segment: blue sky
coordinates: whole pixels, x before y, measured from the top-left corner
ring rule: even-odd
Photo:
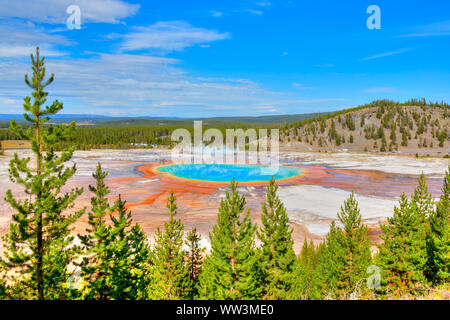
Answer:
[[[196,0],[149,0],[145,1],[123,0],[0,0],[0,113],[22,113],[22,98],[30,93],[23,82],[23,74],[30,71],[28,55],[37,44],[47,57],[47,70],[56,76],[54,84],[48,88],[49,98],[63,100],[66,113],[143,116],[172,116],[183,117],[288,114],[328,111],[354,106],[382,98],[404,101],[410,98],[424,97],[430,100],[450,101],[450,1],[410,1],[350,0],[345,1],[243,0],[230,1]],[[71,5],[78,5],[81,12],[81,29],[68,30],[66,8]],[[381,29],[368,29],[366,22],[370,15],[366,11],[370,5],[377,5],[381,12]]]

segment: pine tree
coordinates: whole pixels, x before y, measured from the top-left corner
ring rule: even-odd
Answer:
[[[114,206],[116,209],[117,214],[110,215],[112,225],[110,230],[113,241],[107,249],[109,258],[110,278],[109,282],[110,286],[110,298],[116,300],[144,299],[148,290],[150,282],[150,278],[148,262],[150,255],[150,248],[147,241],[147,238],[141,227],[137,224],[132,225],[132,219],[131,212],[126,209],[126,202],[122,200],[120,195]]]
[[[435,207],[435,204],[433,200],[432,196],[428,191],[425,175],[421,174],[418,181],[418,185],[414,191],[411,201],[412,208],[419,217],[422,223],[426,224],[426,221],[434,211]]]
[[[341,275],[347,264],[347,254],[345,236],[341,229],[337,227],[334,221],[332,221],[329,232],[327,235],[325,243],[318,256],[318,265],[314,277],[312,298],[336,297],[339,293],[339,282]]]
[[[96,186],[89,186],[90,191],[95,194],[91,199],[91,211],[88,215],[89,227],[84,235],[79,236],[85,251],[85,256],[81,265],[81,274],[86,283],[82,291],[84,299],[98,299],[102,300],[119,299],[133,299],[144,298],[149,283],[148,264],[150,251],[145,234],[137,224],[132,226],[131,212],[126,210],[124,201],[120,197],[113,205],[109,205],[107,197],[110,192],[108,187],[103,183],[108,173],[102,171],[101,164],[99,163],[93,176],[96,180]],[[105,218],[109,216],[110,220],[109,225]],[[117,214],[117,218],[113,215]]]
[[[183,234],[184,226],[181,221],[174,219],[177,213],[176,198],[172,191],[167,202],[168,213],[170,217],[169,221],[164,223],[164,233],[158,228],[156,232],[154,252],[152,261],[154,265],[153,279],[154,283],[153,287],[149,293],[149,296],[154,299],[174,300],[188,298],[188,271],[184,259],[186,254],[183,248]]]
[[[393,292],[398,295],[407,293],[418,284],[422,284],[426,283],[424,271],[426,269],[427,257],[427,239],[429,232],[429,225],[427,220],[433,209],[433,202],[431,196],[428,192],[424,175],[419,178],[419,184],[410,200],[404,195],[401,196],[399,207],[394,207],[394,215],[388,219],[388,225],[381,225],[381,228],[384,233],[381,237],[384,241],[380,246],[380,251],[377,258],[383,269],[384,274],[383,278],[385,287],[389,292]]]
[[[313,291],[315,290],[314,285],[315,287],[314,281],[315,273],[318,263],[318,258],[313,241],[309,243],[305,237],[302,249],[298,258],[299,264],[295,267],[294,273],[296,280],[289,298],[305,300],[306,299],[311,299],[318,295]]]
[[[57,140],[64,140],[70,130],[74,128],[74,124],[53,126],[42,126],[49,121],[51,115],[58,113],[63,107],[62,103],[56,100],[50,106],[42,107],[46,102],[48,93],[43,90],[54,81],[53,74],[45,81],[46,71],[44,64],[44,58],[39,56],[39,48],[36,48],[36,58],[31,54],[31,61],[33,72],[31,79],[25,74],[25,83],[33,90],[32,97],[27,96],[24,100],[24,119],[32,125],[26,131],[12,119],[9,129],[21,139],[31,141],[32,149],[36,161],[34,169],[29,166],[30,158],[20,158],[16,153],[10,163],[9,173],[11,181],[22,185],[28,199],[22,200],[15,199],[11,191],[7,191],[5,199],[16,212],[12,217],[13,221],[10,225],[9,233],[4,236],[5,252],[1,261],[3,265],[20,273],[22,277],[11,280],[16,284],[16,298],[25,297],[29,299],[53,299],[66,297],[67,293],[63,285],[69,277],[67,267],[76,251],[71,245],[74,238],[70,234],[72,224],[83,214],[83,210],[70,214],[66,211],[73,207],[74,200],[82,193],[82,189],[73,189],[67,193],[62,194],[61,189],[76,172],[76,166],[66,167],[65,163],[71,159],[74,148],[64,149],[59,156],[54,153],[53,146]]]
[[[329,294],[328,287],[326,282],[327,278],[326,276],[330,270],[329,265],[329,259],[336,256],[330,256],[327,246],[327,242],[323,242],[315,249],[314,258],[314,269],[309,276],[310,281],[308,290],[306,292],[307,295],[306,298],[311,299],[323,299]]]
[[[329,298],[335,298],[340,297],[345,298],[349,291],[354,289],[357,284],[363,279],[367,268],[370,264],[371,260],[370,241],[368,237],[368,230],[366,226],[361,223],[361,215],[358,205],[353,192],[338,212],[338,217],[344,228],[340,228],[332,221],[325,243],[318,247],[315,257],[315,271],[311,281],[308,297],[315,299],[328,297]]]
[[[445,177],[440,200],[437,204],[435,212],[432,213],[429,218],[430,228],[430,233],[427,239],[427,251],[428,255],[427,262],[428,279],[435,285],[437,285],[450,281],[450,199],[450,165]]]
[[[84,247],[85,251],[88,256],[83,258],[82,269],[82,277],[90,284],[85,295],[85,299],[107,299],[110,295],[107,283],[108,275],[106,271],[108,267],[108,262],[107,249],[113,241],[110,237],[111,227],[107,225],[106,216],[112,213],[114,210],[113,206],[109,205],[107,197],[110,192],[108,188],[104,183],[104,179],[109,174],[103,171],[99,162],[93,176],[96,180],[96,186],[89,186],[89,190],[95,194],[91,199],[91,210],[88,214],[88,221],[89,227],[86,231],[86,235],[80,235],[79,237]]]
[[[262,226],[258,233],[258,237],[261,242],[261,266],[264,277],[264,294],[266,299],[284,299],[289,295],[289,291],[292,286],[293,282],[292,274],[298,262],[293,249],[292,230],[289,225],[289,221],[285,207],[277,195],[278,186],[275,184],[275,180],[272,178],[267,189],[266,201],[263,205],[261,218]]]
[[[217,222],[210,234],[211,252],[209,256],[207,256],[203,265],[203,271],[201,277],[201,297],[207,299],[258,299],[261,295],[260,280],[261,274],[257,261],[258,257],[255,246],[255,241],[256,225],[251,222],[249,210],[242,216],[245,206],[245,197],[238,194],[237,189],[237,184],[233,178],[230,187],[230,191],[226,193],[226,199],[221,201]]]
[[[367,268],[370,264],[371,260],[370,241],[368,235],[368,230],[366,226],[361,223],[361,216],[357,201],[353,192],[347,200],[346,200],[338,213],[338,217],[343,226],[344,232],[346,259],[345,268],[340,270],[339,285],[342,294],[346,294],[349,290],[353,290],[356,284],[363,279]]]
[[[390,139],[392,144],[395,145],[397,144],[396,129],[396,127],[395,122],[394,122],[391,129]]]
[[[187,234],[186,239],[186,244],[189,249],[187,253],[187,257],[186,262],[188,270],[188,277],[189,281],[188,288],[188,299],[192,300],[198,297],[199,293],[199,278],[201,273],[201,269],[203,260],[203,253],[205,252],[205,248],[202,248],[200,245],[201,236],[197,232],[196,227],[192,231]]]

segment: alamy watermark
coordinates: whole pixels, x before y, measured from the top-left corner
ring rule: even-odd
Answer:
[[[82,278],[81,277],[81,272],[80,270],[76,270],[73,274],[71,274],[67,280],[66,285],[69,290],[80,290],[82,286],[81,283]]]
[[[365,272],[371,275],[366,279],[366,284],[369,289],[380,289],[381,285],[381,268],[375,265],[370,265]]]
[[[376,29],[381,29],[381,10],[379,6],[377,5],[370,5],[367,9],[367,14],[371,14],[368,18],[366,22],[367,28],[371,30]]]
[[[81,29],[81,10],[79,6],[77,5],[71,5],[67,7],[66,12],[69,16],[66,21],[67,28],[71,30],[76,29]]]

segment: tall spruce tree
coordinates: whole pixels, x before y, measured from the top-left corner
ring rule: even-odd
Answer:
[[[450,281],[450,166],[449,166],[444,179],[444,183],[442,189],[442,194],[434,212],[429,216],[430,233],[427,238],[427,274],[430,281],[435,285],[439,285]]]
[[[192,300],[198,297],[199,293],[199,285],[200,287],[199,278],[201,273],[201,269],[203,260],[203,254],[206,249],[200,246],[201,236],[197,232],[196,227],[192,231],[187,234],[185,243],[188,248],[186,261],[188,272],[188,299]]]
[[[104,300],[117,299],[134,299],[145,298],[149,282],[148,265],[150,250],[145,234],[137,224],[132,226],[131,212],[126,210],[124,201],[120,197],[113,205],[109,205],[107,197],[110,192],[104,181],[107,175],[102,169],[99,162],[93,176],[96,180],[96,185],[88,188],[95,194],[91,199],[91,210],[88,215],[89,227],[84,235],[79,236],[84,247],[85,253],[81,267],[81,273],[86,284],[82,291],[83,298]],[[109,215],[109,224],[106,219]]]
[[[208,299],[257,299],[261,297],[261,273],[259,269],[258,258],[257,252],[255,246],[256,224],[252,223],[249,210],[243,216],[242,214],[245,209],[245,197],[238,194],[237,188],[237,184],[234,179],[230,185],[230,191],[226,191],[226,199],[221,201],[217,222],[210,234],[211,252],[206,258],[203,267],[203,271],[201,277],[201,298]]]
[[[66,168],[65,163],[71,159],[74,148],[65,149],[58,156],[53,149],[54,143],[67,138],[68,131],[74,128],[74,122],[69,125],[45,126],[51,116],[57,113],[63,108],[63,104],[56,100],[50,105],[43,107],[46,102],[48,93],[43,90],[54,81],[53,73],[46,81],[46,69],[44,65],[44,58],[39,55],[39,48],[36,48],[36,56],[30,55],[33,73],[31,79],[25,74],[25,82],[32,90],[32,98],[28,96],[24,99],[24,119],[32,125],[26,131],[12,119],[10,129],[22,140],[30,140],[36,164],[30,167],[30,158],[20,158],[16,153],[10,163],[9,172],[11,181],[23,186],[27,199],[21,200],[14,197],[12,191],[8,189],[5,199],[16,213],[12,217],[13,222],[10,224],[9,233],[4,236],[5,250],[1,261],[4,266],[18,272],[21,276],[10,280],[16,284],[16,298],[24,297],[30,299],[51,299],[64,298],[67,293],[63,285],[69,278],[67,267],[75,252],[75,248],[71,246],[73,238],[70,234],[72,224],[83,214],[83,210],[70,214],[67,210],[72,208],[74,201],[84,190],[76,188],[64,194],[60,191],[76,171],[75,165]]]
[[[156,232],[155,245],[153,252],[152,259],[154,266],[153,279],[154,283],[152,288],[149,291],[150,298],[154,299],[175,300],[188,298],[188,284],[189,286],[188,270],[184,260],[186,253],[183,248],[183,234],[184,226],[179,219],[174,219],[177,213],[176,198],[172,191],[167,202],[168,213],[170,217],[169,221],[164,223],[164,232],[158,228]]]
[[[272,178],[267,188],[266,202],[262,205],[262,213],[261,218],[262,226],[258,233],[258,237],[262,244],[260,248],[261,252],[261,267],[264,279],[263,286],[264,299],[284,299],[288,297],[294,281],[293,276],[293,272],[297,266],[298,262],[293,247],[293,241],[291,236],[293,231],[290,227],[288,218],[285,207],[277,195],[278,186],[275,184],[275,180]]]

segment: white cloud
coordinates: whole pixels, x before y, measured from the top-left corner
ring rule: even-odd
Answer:
[[[329,68],[334,67],[334,64],[328,63],[324,64],[317,64],[316,67],[323,68]]]
[[[223,12],[219,11],[215,11],[213,10],[209,12],[211,13],[211,15],[216,18],[222,17],[224,15]]]
[[[0,32],[0,58],[21,58],[35,52],[36,46],[40,46],[41,52],[46,56],[51,57],[67,55],[65,54],[67,53],[54,48],[57,45],[69,45],[74,43],[65,38],[66,37],[46,33],[41,27],[37,27],[31,23],[10,22],[9,24],[0,23],[0,28],[3,32]]]
[[[55,82],[47,89],[50,93],[49,101],[58,98],[65,103],[67,112],[74,113],[83,113],[110,114],[115,109],[115,114],[122,113],[149,115],[157,113],[161,115],[177,115],[182,109],[185,114],[197,115],[201,112],[213,115],[226,110],[241,110],[245,106],[246,112],[251,112],[252,107],[269,99],[274,93],[261,88],[254,82],[244,79],[208,78],[200,78],[186,72],[178,66],[180,61],[176,59],[125,54],[93,54],[85,58],[57,59],[47,59],[47,73],[55,73]],[[19,99],[30,94],[29,90],[23,82],[23,73],[31,73],[27,58],[22,61],[0,61],[0,96],[9,99]],[[0,112],[9,112],[5,106],[1,107]]]
[[[24,56],[28,56],[36,51],[36,46],[18,45],[9,45],[4,43],[0,45],[0,57],[3,58],[7,57],[14,58],[19,58]],[[49,49],[45,48],[40,48],[40,54],[47,57],[63,56],[66,53],[55,50]]]
[[[420,37],[444,36],[446,36],[450,35],[450,20],[435,23],[421,26],[414,28],[414,32],[402,35],[397,36],[397,38]]]
[[[269,1],[257,1],[259,2],[255,2],[255,5],[263,7],[266,7],[271,6],[271,2]]]
[[[44,43],[49,43],[65,45],[70,45],[74,43],[63,36],[52,34],[48,34],[45,30],[30,23],[24,24],[25,23],[16,22],[12,23],[11,20],[8,24],[0,22],[0,43],[4,43],[10,45],[30,45],[35,46]]]
[[[137,12],[140,6],[136,4],[131,4],[121,0],[30,0],[12,1],[2,1],[0,8],[0,16],[12,18],[24,18],[32,21],[56,24],[65,23],[69,15],[66,12],[67,7],[71,5],[78,5],[81,10],[81,15],[82,23],[93,22],[118,23],[122,19],[132,16]]]
[[[228,33],[221,33],[217,31],[192,26],[188,23],[183,21],[170,21],[166,22],[158,22],[147,27],[136,27],[133,32],[123,35],[112,34],[111,37],[121,37],[123,41],[120,46],[121,51],[133,51],[147,49],[159,50],[164,52],[179,51],[197,44],[203,44],[219,40],[229,39],[232,36]]]
[[[3,98],[2,101],[3,104],[6,104],[11,105],[21,103],[21,101],[13,99],[7,98]]]
[[[23,110],[22,106],[24,102],[22,102],[24,101],[19,99],[3,98],[0,97],[0,107],[5,107],[5,113],[17,113]]]
[[[402,49],[390,52],[378,54],[363,58],[360,59],[360,61],[364,61],[376,59],[389,56],[396,55],[407,52],[413,50],[410,48],[406,48]]]
[[[401,91],[391,87],[383,87],[381,88],[372,88],[363,90],[363,92],[368,93],[397,93],[401,92]]]
[[[245,12],[255,15],[263,15],[263,12],[261,10],[249,9],[244,9]]]
[[[318,98],[314,99],[303,99],[293,100],[290,102],[295,103],[319,103],[330,102],[347,101],[347,99],[343,98]]]
[[[280,112],[280,111],[277,107],[273,106],[260,106],[256,107],[257,111],[255,112],[262,113],[273,113]]]
[[[55,73],[55,82],[47,89],[50,93],[49,101],[56,99],[64,102],[66,113],[149,115],[173,116],[183,114],[193,116],[240,115],[249,115],[263,112],[272,113],[290,109],[305,110],[316,105],[341,102],[347,100],[342,98],[327,98],[293,99],[286,98],[286,93],[274,92],[262,88],[256,83],[248,79],[235,78],[213,78],[199,77],[183,70],[181,61],[176,59],[128,54],[114,54],[92,53],[84,58],[73,58],[47,59],[47,73]],[[0,102],[4,99],[19,101],[31,93],[23,82],[23,75],[30,72],[29,59],[13,60],[0,60]],[[0,105],[0,113],[7,113],[11,111],[11,105],[4,103]]]
[[[297,88],[304,89],[314,89],[316,88],[312,87],[305,86],[297,82],[293,82],[292,85]]]

